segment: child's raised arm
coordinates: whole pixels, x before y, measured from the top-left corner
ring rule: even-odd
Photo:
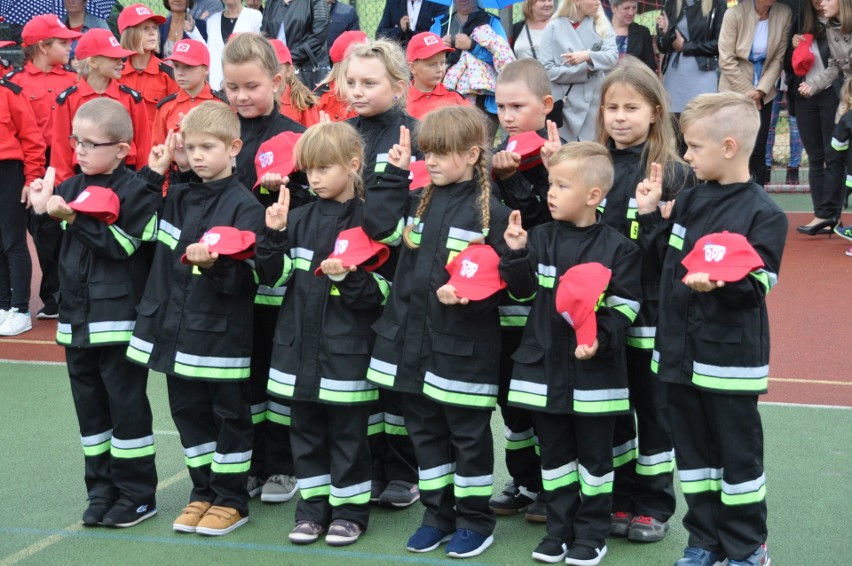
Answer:
[[[542,163],[545,168],[549,170],[549,161],[553,154],[561,147],[562,143],[558,131],[557,125],[551,120],[546,120],[547,134],[547,142],[542,147],[540,152],[542,159]]]
[[[282,185],[279,194],[278,201],[273,203],[266,211],[266,226],[272,230],[284,231],[287,226],[289,212],[290,194],[289,190],[286,185]]]
[[[528,236],[527,232],[523,229],[522,224],[520,211],[515,210],[510,213],[507,227],[504,233],[504,239],[508,247],[513,250],[519,250],[526,247]]]
[[[37,179],[30,184],[29,191],[29,201],[32,206],[34,211],[39,214],[46,212],[47,203],[51,196],[53,196],[56,170],[52,167],[48,167],[45,175],[43,179]]]
[[[400,135],[399,142],[392,147],[388,153],[388,163],[406,171],[409,170],[412,152],[410,131],[404,126],[400,126]]]

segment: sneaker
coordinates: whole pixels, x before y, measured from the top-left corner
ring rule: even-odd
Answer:
[[[565,543],[551,539],[543,539],[532,553],[532,559],[546,563],[558,563],[563,561],[567,554],[567,546]]]
[[[736,560],[728,559],[728,566],[771,566],[771,561],[766,544],[764,544],[759,547],[748,557],[742,560]]]
[[[448,532],[442,531],[434,527],[424,525],[418,528],[416,532],[410,537],[406,545],[406,550],[417,553],[423,553],[432,551],[436,549],[442,544],[450,541],[453,537],[452,533]]]
[[[656,542],[662,540],[669,529],[669,524],[649,516],[636,515],[631,519],[627,535],[628,540],[639,542]]]
[[[7,317],[13,313],[13,311],[10,307],[9,309],[0,309],[0,326],[4,322]]]
[[[612,513],[611,520],[610,536],[617,537],[627,537],[629,533],[629,529],[631,522],[633,519],[633,514],[625,511],[617,511]]]
[[[838,224],[834,229],[834,233],[843,238],[852,241],[852,226],[842,226]]]
[[[523,486],[516,486],[513,480],[509,480],[500,494],[489,501],[489,506],[496,515],[507,516],[514,515],[524,511],[534,503],[538,494],[529,490]]]
[[[128,501],[118,501],[106,514],[103,518],[103,525],[108,527],[125,528],[134,526],[149,518],[157,514],[157,509],[155,503],[143,504],[139,504]]]
[[[391,480],[379,498],[379,504],[385,506],[390,506],[398,508],[403,508],[408,507],[420,499],[419,489],[417,484],[413,484],[403,480]]]
[[[539,493],[534,502],[526,511],[525,518],[528,522],[537,523],[546,523],[547,519],[547,515],[546,504],[543,493]]]
[[[295,544],[309,544],[315,542],[325,530],[324,527],[316,523],[309,521],[298,521],[295,526],[288,535],[289,541]]]
[[[454,558],[466,558],[478,556],[484,552],[493,542],[493,535],[486,536],[471,530],[462,528],[457,530],[447,545],[445,551],[447,556]]]
[[[59,314],[58,311],[58,306],[55,305],[51,306],[46,306],[39,310],[36,317],[37,319],[42,320],[58,319]]]
[[[852,247],[850,247],[845,253],[846,256],[852,257]]]
[[[16,308],[12,308],[0,324],[0,336],[15,336],[32,329],[32,322],[30,312],[22,313]]]
[[[199,522],[206,513],[211,508],[212,503],[204,501],[192,501],[182,511],[180,515],[174,521],[172,527],[174,531],[186,533],[195,533]]]
[[[240,512],[233,508],[214,505],[210,507],[198,523],[195,531],[199,534],[211,536],[219,536],[227,534],[248,522],[248,516],[242,516]]]
[[[387,487],[387,482],[381,480],[371,479],[371,484],[370,503],[378,504],[380,500],[381,495]]]
[[[714,566],[716,563],[724,560],[724,556],[720,554],[704,549],[696,547],[686,547],[682,558],[675,562],[673,566]]]
[[[566,556],[565,563],[570,565],[585,566],[595,566],[601,563],[607,552],[607,548],[605,544],[600,547],[593,547],[581,544],[578,544],[571,547]]]
[[[362,527],[355,523],[348,521],[339,519],[332,521],[324,541],[330,546],[346,546],[355,543],[359,538],[363,531]]]
[[[294,497],[298,489],[296,477],[289,475],[275,474],[270,476],[262,487],[260,498],[263,503],[280,503],[289,501]]]
[[[114,502],[105,498],[96,497],[91,499],[90,499],[88,508],[84,512],[82,516],[83,526],[95,526],[102,525],[104,517],[113,506]]]
[[[247,492],[250,500],[254,498],[261,494],[261,492],[265,485],[264,479],[259,476],[253,475],[249,475],[247,479]]]

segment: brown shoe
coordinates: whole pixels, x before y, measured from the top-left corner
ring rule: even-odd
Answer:
[[[173,523],[173,530],[186,533],[195,533],[198,523],[212,505],[210,502],[200,501],[193,501],[184,508],[178,518]]]
[[[237,509],[220,506],[212,506],[197,524],[196,532],[203,535],[214,536],[219,536],[227,534],[246,523],[248,520],[248,516],[243,517]]]

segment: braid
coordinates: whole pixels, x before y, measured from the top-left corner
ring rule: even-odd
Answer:
[[[477,164],[476,164],[480,187],[479,201],[481,214],[482,229],[483,237],[487,238],[490,226],[490,204],[491,188],[488,175],[487,160],[483,147]]]
[[[435,190],[435,185],[430,182],[423,190],[420,201],[416,210],[414,220],[412,224],[406,226],[403,232],[403,238],[405,245],[411,249],[417,249],[421,246],[412,242],[410,234],[413,230],[420,222],[427,209]]]

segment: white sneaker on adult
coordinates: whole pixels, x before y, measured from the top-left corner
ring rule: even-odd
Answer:
[[[15,336],[27,331],[31,330],[32,326],[31,316],[29,312],[25,313],[19,312],[17,308],[13,308],[0,323],[0,336]]]

